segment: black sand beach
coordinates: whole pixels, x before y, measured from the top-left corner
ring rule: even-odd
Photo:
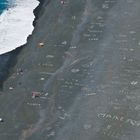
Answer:
[[[36,21],[34,22],[35,28],[32,35],[28,39],[28,41],[17,55],[9,55],[14,59],[10,59],[8,54],[6,60],[12,60],[4,68],[8,67],[5,71],[7,75],[10,66],[8,77],[4,76],[2,81],[4,80],[0,97],[0,115],[4,120],[0,125],[0,139],[3,140],[140,140],[140,97],[139,93],[140,89],[140,47],[139,30],[140,22],[139,18],[140,8],[140,1],[138,0],[87,0],[64,0],[64,3],[58,0],[44,0],[36,12]]]

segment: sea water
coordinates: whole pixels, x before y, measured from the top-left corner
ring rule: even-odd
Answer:
[[[0,0],[0,55],[13,50],[25,44],[27,40],[27,38],[32,32],[34,28],[33,25],[33,21],[35,17],[33,13],[33,10],[37,7],[39,3],[38,0]]]
[[[8,6],[8,1],[6,0],[0,0],[0,15]]]

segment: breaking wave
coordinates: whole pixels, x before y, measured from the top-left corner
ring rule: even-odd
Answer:
[[[27,38],[32,32],[34,28],[33,25],[33,21],[35,17],[33,13],[33,10],[38,6],[39,2],[36,0],[15,0],[13,6],[10,7],[4,11],[3,12],[0,16],[0,54],[4,54],[5,53],[13,50],[25,44],[27,40]]]

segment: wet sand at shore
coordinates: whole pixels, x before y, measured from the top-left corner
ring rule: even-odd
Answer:
[[[17,63],[11,70],[10,75],[4,83],[0,98],[0,117],[4,118],[4,122],[0,124],[0,139],[5,140],[139,140],[140,122],[140,101],[139,97],[140,85],[140,81],[139,77],[140,71],[140,47],[139,30],[140,22],[139,18],[140,8],[140,0],[128,0],[98,0],[65,0],[64,5],[57,0],[53,0],[47,5],[45,0],[38,16],[34,32],[18,56]],[[39,97],[32,98],[32,92],[39,93]],[[41,47],[39,45],[40,41],[45,44]]]

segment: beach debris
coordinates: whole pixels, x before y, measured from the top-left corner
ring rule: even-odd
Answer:
[[[32,94],[32,98],[35,98],[40,97],[41,93],[39,92],[33,91]]]
[[[65,52],[64,54],[64,58],[70,58],[74,56],[69,52]]]
[[[10,91],[11,90],[15,89],[13,87],[9,87]]]
[[[124,55],[123,60],[126,60],[126,57]]]
[[[66,6],[69,4],[69,0],[60,0],[60,3]]]
[[[103,4],[102,7],[104,9],[108,9],[109,7],[110,6],[106,3],[107,4]]]
[[[51,75],[55,74],[54,73],[42,72],[40,72],[40,74]]]
[[[63,108],[60,106],[58,106],[58,109],[61,110]]]
[[[90,94],[86,94],[86,96],[94,96],[98,93],[88,93]]]
[[[71,115],[66,113],[65,112],[63,116],[59,116],[58,118],[62,120],[66,120],[65,119],[70,117]]]
[[[130,30],[132,31],[129,31],[130,34],[136,34],[136,31]]]
[[[0,118],[0,122],[4,122],[3,118]]]
[[[132,80],[131,85],[135,85],[139,82],[136,81],[133,81]]]
[[[65,45],[67,44],[67,41],[64,41],[60,44]]]
[[[72,46],[69,48],[74,49],[78,48],[76,47],[78,46]]]
[[[87,130],[91,128],[93,126],[90,124],[86,124],[83,126],[85,130]]]
[[[43,66],[46,67],[44,66],[52,67],[55,65],[48,63],[43,64],[41,65]]]
[[[63,4],[65,3],[64,0],[61,0],[60,3]]]
[[[85,37],[90,37],[92,35],[88,34],[86,34],[86,33],[82,35]]]
[[[17,71],[17,75],[21,75],[20,74],[22,75],[23,73],[23,69],[22,68],[18,68]]]
[[[35,103],[27,103],[27,105],[34,106],[41,106],[41,104]]]
[[[140,105],[137,105],[135,108],[135,110],[140,110]]]
[[[79,69],[71,69],[72,74],[73,73],[76,73],[80,71]]]
[[[42,43],[41,41],[38,45],[38,47],[43,47],[44,45],[43,41]]]
[[[76,16],[72,16],[72,19],[75,20],[76,18]]]
[[[49,132],[51,133],[47,135],[48,137],[55,136],[55,131],[51,131],[53,132]]]
[[[43,81],[46,79],[42,77],[41,76],[40,80]]]
[[[78,60],[74,60],[70,65],[73,65],[77,63],[77,61],[78,63],[80,59],[76,59]]]
[[[54,58],[54,55],[47,55],[46,58]]]
[[[49,94],[50,93],[45,93],[44,96],[48,96]]]
[[[42,99],[47,99],[47,97],[39,97]]]
[[[59,116],[59,119],[64,120],[65,120],[65,117]]]
[[[131,47],[130,51],[134,51],[133,47],[132,49]]]

